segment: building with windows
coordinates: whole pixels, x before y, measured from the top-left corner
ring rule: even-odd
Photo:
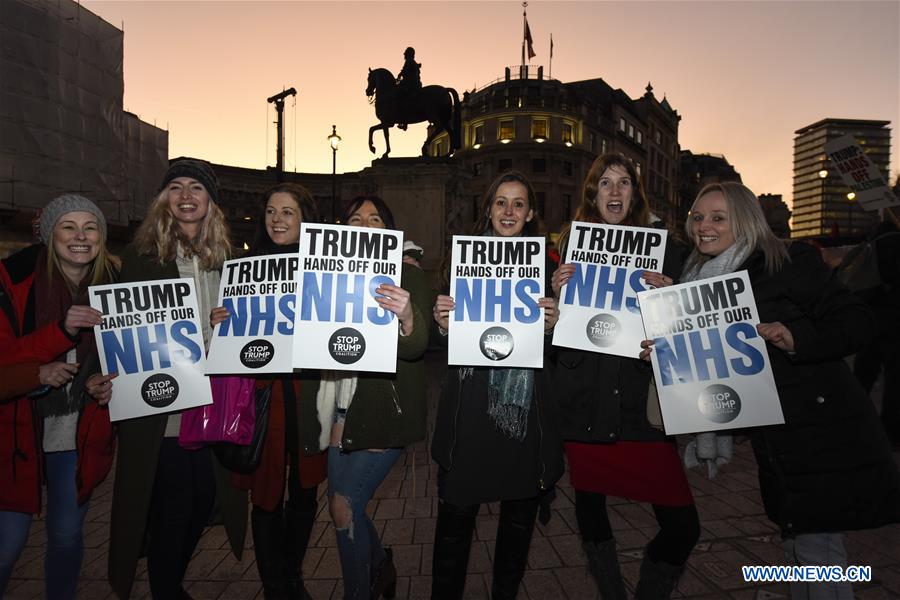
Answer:
[[[890,158],[890,121],[827,118],[795,131],[793,170],[793,213],[791,234],[793,238],[836,237],[857,239],[865,236],[867,231],[878,221],[878,211],[864,212],[853,200],[849,189],[843,182],[841,175],[832,165],[825,152],[825,144],[844,135],[850,135],[855,138],[873,163],[880,169],[887,183]]]
[[[496,176],[505,170],[516,169],[527,175],[534,184],[538,211],[548,231],[556,233],[573,215],[580,201],[581,187],[593,160],[604,152],[619,152],[632,159],[640,172],[652,210],[670,223],[675,223],[680,199],[677,194],[678,164],[678,125],[681,118],[665,99],[657,100],[649,83],[643,96],[633,101],[623,90],[613,88],[600,78],[567,83],[543,78],[543,67],[507,67],[503,78],[476,90],[464,94],[462,105],[463,146],[453,156],[473,175],[469,190],[471,198],[471,220],[476,219],[482,195]],[[445,133],[431,142],[430,156],[442,156],[449,142]]]

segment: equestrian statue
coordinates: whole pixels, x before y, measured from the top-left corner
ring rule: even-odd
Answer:
[[[386,159],[390,154],[389,129],[395,125],[404,131],[409,123],[428,122],[432,129],[422,147],[422,156],[427,155],[428,144],[439,134],[446,131],[450,139],[449,155],[461,146],[460,139],[461,122],[459,97],[456,89],[435,85],[422,87],[420,76],[421,64],[415,61],[415,50],[410,47],[404,53],[405,62],[398,79],[386,68],[369,69],[366,94],[375,106],[376,116],[380,122],[369,129],[368,147],[372,153],[377,152],[373,143],[373,133],[380,128],[383,132],[387,151],[381,156]]]

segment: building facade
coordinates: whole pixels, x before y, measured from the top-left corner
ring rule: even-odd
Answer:
[[[890,121],[882,121],[827,118],[795,131],[793,173],[793,213],[791,234],[793,238],[840,237],[848,240],[862,238],[878,219],[878,211],[865,212],[847,195],[851,190],[844,184],[840,174],[831,163],[825,152],[825,144],[844,135],[850,135],[855,138],[873,163],[878,167],[887,183],[890,158]]]

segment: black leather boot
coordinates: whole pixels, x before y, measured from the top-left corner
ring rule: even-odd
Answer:
[[[468,563],[478,506],[457,507],[441,501],[438,504],[438,511],[433,552],[432,581],[432,600],[458,600],[463,597]]]
[[[588,570],[595,581],[602,600],[627,600],[627,595],[616,551],[616,544],[614,538],[599,542],[581,541],[588,559]]]
[[[280,507],[272,512],[265,511],[254,505],[251,514],[251,525],[258,571],[263,585],[263,592],[265,600],[288,600],[287,585],[285,574],[285,533],[283,512]]]
[[[494,556],[492,594],[492,600],[515,600],[525,570],[538,508],[538,498],[529,499],[501,502],[500,516]]]
[[[299,490],[298,497],[290,499],[285,506],[285,536],[284,569],[288,600],[313,600],[306,589],[302,577],[302,565],[309,543],[317,512],[316,488]]]
[[[654,562],[645,554],[640,567],[640,577],[635,593],[635,600],[669,600],[684,570],[684,565],[674,565],[663,562]]]

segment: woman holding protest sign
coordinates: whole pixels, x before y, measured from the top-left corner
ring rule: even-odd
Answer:
[[[323,372],[317,403],[321,419],[323,414],[333,420],[328,453],[328,491],[329,509],[335,530],[344,581],[344,597],[348,599],[392,598],[396,591],[396,574],[390,550],[382,547],[377,531],[366,513],[366,506],[401,454],[403,447],[424,439],[426,411],[424,356],[428,341],[428,328],[424,318],[431,296],[422,269],[403,261],[401,275],[402,286],[383,284],[375,289],[375,299],[381,308],[394,314],[399,322],[396,374],[343,371]],[[344,211],[339,222],[350,226],[395,229],[394,217],[387,205],[378,196],[360,196],[353,200]]]
[[[438,484],[439,499],[432,569],[432,598],[463,598],[470,549],[477,514],[481,504],[500,501],[500,511],[494,560],[492,598],[515,598],[525,569],[528,552],[542,493],[553,487],[563,471],[561,442],[554,408],[549,399],[547,369],[449,367],[438,409],[432,445],[432,456],[439,465]],[[522,173],[510,171],[496,178],[484,196],[473,235],[510,237],[539,235],[534,190]],[[450,295],[439,295],[434,306],[433,316],[442,337],[448,335],[450,312],[454,310],[455,301]],[[543,309],[545,334],[551,332],[559,315],[553,298],[541,298],[537,303]],[[442,271],[445,294],[449,287],[449,263]]]
[[[214,505],[218,505],[234,555],[241,556],[246,528],[246,496],[230,485],[228,472],[220,466],[209,449],[187,450],[179,446],[180,413],[168,413],[121,421],[117,423],[120,447],[117,461],[112,509],[109,560],[109,579],[114,591],[122,598],[129,598],[139,557],[146,551],[151,596],[164,599],[188,597],[181,584],[193,551],[212,515]],[[210,166],[200,160],[180,159],[171,164],[163,179],[159,193],[150,206],[133,242],[124,252],[121,280],[126,282],[182,278],[192,278],[196,286],[200,315],[209,315],[218,293],[220,268],[232,249],[223,213],[217,205],[217,179]],[[200,318],[204,342],[208,345],[211,331],[208,319]]]
[[[786,247],[769,229],[756,196],[740,183],[710,184],[701,190],[689,213],[685,230],[696,245],[686,263],[682,280],[693,281],[743,270],[748,271],[761,323],[755,329],[767,343],[768,355],[786,424],[748,429],[758,465],[760,489],[767,516],[781,528],[787,562],[796,565],[848,565],[840,531],[870,528],[900,521],[900,477],[891,456],[889,443],[871,402],[842,358],[854,352],[872,334],[873,320],[865,305],[835,280],[814,247],[797,241]],[[853,598],[849,582],[792,582],[791,589],[793,598]],[[653,341],[644,340],[642,356],[649,361]]]
[[[251,491],[251,524],[256,562],[266,599],[304,600],[311,598],[303,583],[302,565],[317,512],[317,487],[325,479],[327,436],[320,441],[321,432],[330,430],[331,423],[319,423],[316,416],[316,398],[319,388],[320,372],[304,370],[289,374],[257,377],[257,388],[271,387],[268,427],[258,468],[250,475],[233,475],[233,482],[240,488]],[[301,222],[319,222],[315,201],[307,189],[295,183],[282,183],[270,189],[264,196],[261,217],[251,255],[294,254],[298,253]],[[227,319],[228,311],[223,306],[212,310],[211,322],[213,326]]]
[[[651,424],[647,412],[652,370],[639,359],[561,347],[557,353],[554,389],[559,406],[571,481],[575,494],[576,516],[590,571],[604,600],[627,598],[606,505],[608,494],[651,504],[660,529],[646,547],[636,590],[636,598],[669,598],[700,533],[698,513],[673,438],[667,438],[659,423]],[[575,221],[651,228],[652,216],[633,162],[620,154],[606,154],[595,159],[583,186],[582,202],[576,212]],[[679,249],[669,239],[661,273],[645,271],[643,279],[650,285],[670,284],[680,271]],[[575,272],[575,264],[561,264],[552,277],[553,290],[558,296]],[[569,234],[568,226],[561,234],[559,243],[564,257]]]
[[[41,483],[47,484],[45,577],[47,599],[74,599],[83,556],[82,526],[92,491],[108,474],[113,461],[114,436],[105,402],[92,402],[86,394],[88,376],[99,370],[91,327],[100,323],[102,314],[87,305],[87,286],[112,282],[116,274],[106,249],[106,220],[97,205],[82,196],[67,194],[52,200],[42,211],[39,222],[41,243],[24,249],[2,261],[0,268],[0,366],[18,371],[14,380],[3,379],[4,397],[0,407],[0,539],[0,598],[4,592],[14,565],[27,540],[33,514],[41,512]],[[6,386],[20,388],[17,394],[8,396]]]

